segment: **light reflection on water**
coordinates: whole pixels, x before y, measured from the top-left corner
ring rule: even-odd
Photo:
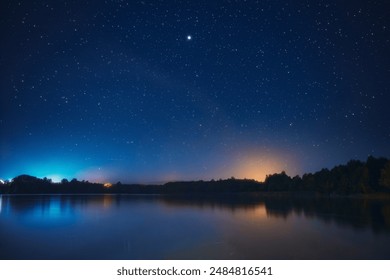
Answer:
[[[79,195],[75,196],[10,196],[2,195],[0,201],[0,259],[390,259],[390,202],[385,200],[294,198],[283,198],[252,196],[206,196],[202,197],[146,196]]]
[[[72,208],[72,205],[63,200],[62,200],[60,196],[55,196],[49,197],[41,201],[35,201],[36,203],[29,210],[24,213],[25,218],[28,222],[39,223],[65,222],[75,217],[76,214]]]

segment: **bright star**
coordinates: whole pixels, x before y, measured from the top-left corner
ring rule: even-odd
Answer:
[[[192,40],[192,36],[191,35],[187,35],[187,40],[189,40],[187,41]]]

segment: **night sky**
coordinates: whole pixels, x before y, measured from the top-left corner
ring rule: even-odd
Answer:
[[[376,1],[198,1],[0,1],[0,178],[7,179],[23,174],[57,179],[74,177],[95,182],[153,183],[180,180],[216,179],[229,177],[263,179],[266,174],[285,171],[292,176],[344,164],[351,159],[365,160],[369,155],[390,157],[390,2],[386,0]]]

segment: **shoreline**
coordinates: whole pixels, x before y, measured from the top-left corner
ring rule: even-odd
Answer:
[[[193,192],[185,193],[105,193],[101,192],[91,193],[19,193],[0,193],[0,196],[8,197],[13,196],[127,196],[168,197],[189,198],[193,199],[200,198],[222,198],[226,197],[233,198],[231,197],[241,198],[250,197],[254,198],[256,197],[260,198],[264,197],[281,198],[309,198],[332,199],[355,199],[390,200],[390,193],[353,194],[324,194],[312,192],[271,192],[230,192],[220,193],[216,192],[200,193]]]

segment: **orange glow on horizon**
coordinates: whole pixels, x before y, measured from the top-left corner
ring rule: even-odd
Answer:
[[[240,178],[254,179],[258,181],[264,181],[267,175],[277,173],[283,171],[283,165],[276,160],[272,159],[262,159],[250,158],[243,162],[241,162],[237,168],[237,173]]]
[[[266,176],[284,171],[291,176],[298,173],[298,168],[296,163],[291,156],[284,154],[269,151],[265,152],[254,151],[250,153],[236,157],[238,158],[231,168],[231,174],[228,176],[233,176],[240,179],[253,179],[261,182],[265,180]]]

